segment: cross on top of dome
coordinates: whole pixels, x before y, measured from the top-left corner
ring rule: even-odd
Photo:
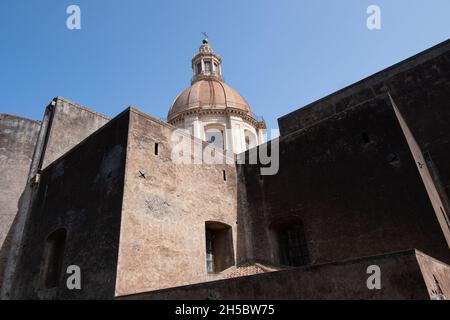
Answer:
[[[202,32],[202,34],[204,37],[203,41],[202,39],[202,44],[200,48],[199,47],[199,52],[204,54],[213,53],[213,51],[210,45],[209,46],[209,41],[208,36],[206,32]]]
[[[203,37],[204,35],[203,44],[207,44],[209,41],[208,40],[208,36],[206,32],[202,32]]]

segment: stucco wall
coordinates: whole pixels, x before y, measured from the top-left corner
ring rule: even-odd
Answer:
[[[236,247],[236,221],[237,199],[236,174],[234,165],[198,165],[176,164],[171,161],[171,151],[174,144],[171,140],[172,127],[134,110],[131,114],[127,156],[127,160],[117,277],[116,295],[121,295],[182,285],[207,281],[205,249],[205,222],[210,220],[224,223],[232,227],[234,243]],[[159,144],[158,156],[154,154],[155,143]],[[225,170],[227,181],[223,180],[223,170]],[[195,141],[202,149],[203,142]],[[145,174],[145,179],[140,175],[140,171]]]

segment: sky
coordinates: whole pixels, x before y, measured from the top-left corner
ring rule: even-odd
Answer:
[[[444,0],[252,0],[78,0],[39,0],[0,0],[0,113],[8,113],[38,120],[42,118],[44,109],[54,97],[61,96],[112,117],[131,105],[157,118],[165,118],[170,105],[179,93],[189,86],[192,73],[190,61],[197,52],[203,38],[201,32],[206,31],[214,51],[222,56],[224,80],[243,95],[257,115],[264,117],[269,128],[277,128],[277,118],[295,110],[448,39],[450,35],[450,0]],[[368,5],[378,5],[381,10],[381,30],[371,30],[366,27]],[[69,5],[78,5],[81,10],[81,30],[69,30],[65,24],[69,16],[66,12]]]

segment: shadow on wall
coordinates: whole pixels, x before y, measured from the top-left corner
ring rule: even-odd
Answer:
[[[15,232],[18,227],[19,223],[19,209],[22,205],[24,201],[24,195],[26,191],[21,193],[17,206],[17,213],[12,223],[4,241],[0,249],[0,300],[7,299],[11,296],[8,288],[14,274],[9,271],[8,265],[11,261],[10,260],[10,255],[14,253],[11,250],[14,239]]]

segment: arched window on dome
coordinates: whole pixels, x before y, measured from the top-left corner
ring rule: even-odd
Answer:
[[[245,149],[247,150],[253,148],[257,146],[256,136],[251,132],[248,130],[244,130],[245,142]]]
[[[211,71],[211,61],[207,61],[203,62],[205,63],[205,73],[210,73]]]
[[[217,148],[222,149],[224,149],[224,130],[221,128],[215,126],[205,127],[205,139],[207,143],[212,144]]]

